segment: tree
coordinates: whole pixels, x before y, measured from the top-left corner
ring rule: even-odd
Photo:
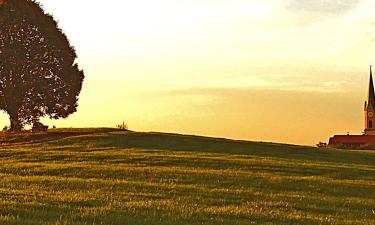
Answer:
[[[84,77],[84,72],[77,67],[75,50],[69,43],[68,39],[51,16],[45,13],[39,4],[31,0],[0,0],[0,110],[6,111],[9,116],[11,124],[10,129],[14,131],[19,131],[27,124],[38,123],[41,117],[48,116],[52,119],[66,118],[77,110],[78,102],[78,97],[81,90]]]

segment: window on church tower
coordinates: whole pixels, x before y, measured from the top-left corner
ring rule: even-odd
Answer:
[[[372,121],[369,121],[369,128],[373,128],[373,126]]]

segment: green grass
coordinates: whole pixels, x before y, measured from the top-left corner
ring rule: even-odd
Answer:
[[[5,142],[0,151],[0,224],[88,224],[170,225],[227,224],[346,224],[364,225],[375,224],[375,178],[375,151],[321,150],[310,147],[250,142],[170,134],[154,133],[119,132],[109,129],[58,129],[50,131],[48,135],[30,136],[48,142],[15,144]],[[7,140],[26,140],[21,137],[11,139],[8,134]]]

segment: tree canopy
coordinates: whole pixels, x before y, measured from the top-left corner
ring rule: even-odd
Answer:
[[[48,116],[52,119],[66,118],[77,110],[78,102],[78,97],[81,90],[84,77],[83,71],[78,68],[78,64],[75,62],[77,57],[75,50],[70,44],[68,39],[51,16],[45,13],[39,4],[32,0],[0,0],[0,109],[8,113],[11,123],[11,130],[20,130],[26,124],[38,123],[41,117]]]

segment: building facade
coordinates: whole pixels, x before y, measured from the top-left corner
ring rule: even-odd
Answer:
[[[369,82],[368,95],[367,100],[364,105],[364,117],[365,127],[364,131],[362,135],[336,135],[330,138],[329,143],[330,147],[342,148],[359,149],[375,149],[375,96],[372,71],[372,66],[370,66],[370,75]]]

